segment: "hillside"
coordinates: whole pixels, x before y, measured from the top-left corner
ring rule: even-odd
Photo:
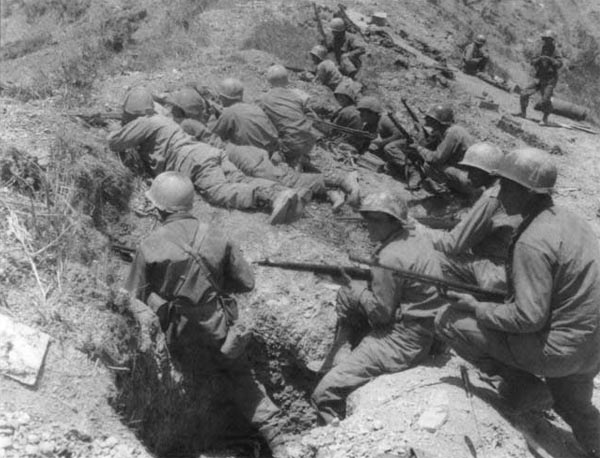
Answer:
[[[177,380],[157,366],[152,353],[158,341],[146,342],[120,291],[129,265],[109,250],[110,239],[134,247],[155,223],[132,211],[139,208],[150,180],[131,171],[105,147],[106,130],[84,124],[73,113],[117,112],[128,89],[142,83],[158,94],[191,81],[213,87],[225,76],[237,76],[245,82],[245,98],[252,102],[266,90],[265,69],[277,62],[297,67],[309,66],[306,51],[319,39],[311,3],[270,0],[0,0],[0,269],[0,313],[48,334],[51,342],[42,372],[34,388],[0,377],[0,457],[35,456],[87,457],[177,456],[231,457],[248,455],[248,428],[220,398],[219,380],[208,380],[190,396],[177,393]],[[509,117],[518,109],[518,96],[456,71],[462,49],[474,34],[486,33],[495,73],[524,86],[528,76],[527,56],[539,45],[539,32],[553,27],[567,61],[556,92],[561,98],[582,104],[600,119],[600,6],[596,0],[499,1],[495,0],[379,0],[345,2],[354,15],[384,11],[399,48],[395,49],[370,41],[361,77],[368,91],[387,101],[407,126],[411,125],[399,99],[404,97],[419,111],[438,101],[451,102],[459,120],[477,139],[493,141],[505,149],[530,143],[553,152],[559,175],[555,199],[586,218],[600,237],[598,210],[600,135]],[[254,368],[277,404],[286,412],[288,432],[296,438],[298,457],[374,457],[378,453],[406,453],[413,446],[433,457],[529,457],[525,436],[534,438],[552,457],[581,458],[569,430],[552,411],[516,417],[504,414],[471,371],[476,390],[473,404],[463,395],[457,356],[445,355],[405,373],[383,377],[355,393],[349,402],[352,415],[336,427],[318,428],[308,400],[317,378],[306,367],[323,357],[331,341],[335,319],[334,304],[337,285],[317,276],[255,267],[257,289],[240,298],[245,320],[254,325],[256,337],[249,347]],[[199,218],[217,224],[240,243],[249,260],[272,258],[347,264],[349,252],[367,254],[371,247],[361,225],[333,218],[328,204],[312,202],[303,219],[289,226],[268,226],[265,215],[214,208],[198,198],[193,211]],[[323,170],[358,171],[364,192],[393,188],[409,199],[412,215],[446,214],[454,204],[430,198],[422,191],[411,193],[391,177],[339,161],[318,147],[312,161]],[[433,433],[417,426],[420,414],[442,397],[448,419]],[[293,77],[293,85],[316,97],[332,97],[322,89]],[[323,20],[331,17],[339,2],[319,1]],[[600,406],[597,382],[593,401]],[[453,73],[438,68],[445,61]],[[345,207],[340,217],[354,216]],[[553,115],[564,125],[573,121]],[[542,116],[531,109],[534,120]]]

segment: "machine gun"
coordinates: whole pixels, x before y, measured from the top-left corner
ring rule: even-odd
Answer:
[[[502,302],[506,296],[506,292],[494,289],[486,289],[470,284],[459,282],[424,274],[417,273],[407,270],[381,264],[375,260],[350,255],[350,260],[355,262],[373,267],[380,268],[392,271],[396,275],[402,278],[426,284],[435,286],[443,296],[449,290],[458,292],[471,294],[481,299],[497,302]]]

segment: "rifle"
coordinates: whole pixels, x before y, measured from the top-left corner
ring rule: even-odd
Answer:
[[[385,269],[393,272],[397,275],[403,278],[435,286],[442,295],[448,290],[472,294],[486,300],[490,300],[496,302],[502,302],[506,296],[506,292],[500,290],[486,289],[473,285],[424,274],[416,273],[411,271],[389,266],[383,265],[375,261],[351,255],[349,260],[362,264]]]
[[[317,28],[319,33],[322,37],[325,42],[327,42],[327,36],[324,30],[322,22],[320,17],[318,5],[314,2],[312,2],[312,4],[314,12],[315,19],[317,23]]]
[[[121,258],[123,260],[127,262],[132,262],[137,249],[124,245],[112,243],[110,245],[111,250],[118,254]]]
[[[121,121],[122,116],[120,112],[97,112],[95,113],[68,113],[68,116],[78,118],[85,122],[87,124],[94,127],[100,127],[104,128],[108,126],[110,120],[114,120]]]
[[[295,73],[302,73],[308,71],[305,69],[288,65],[284,65],[284,68]]]
[[[338,125],[321,119],[317,117],[308,116],[308,118],[317,123],[328,127],[334,130],[354,135],[371,140],[377,139],[377,135],[366,131],[360,130]]]
[[[455,219],[451,217],[422,216],[418,216],[413,218],[420,223],[428,227],[433,229],[450,230],[456,226],[460,220]],[[337,217],[333,219],[336,221],[345,222],[362,223],[367,222],[361,217]]]
[[[311,272],[318,274],[336,276],[340,276],[342,272],[354,279],[361,280],[371,280],[371,274],[370,270],[353,266],[345,266],[322,264],[305,263],[277,261],[273,261],[266,259],[254,262],[254,264],[267,267],[273,267],[288,270]]]
[[[346,7],[342,4],[338,4],[338,6],[341,18],[343,19],[346,25],[347,29],[351,32],[355,32],[359,33],[362,38],[366,40],[366,38],[362,31],[349,17],[346,12]]]
[[[405,129],[397,118],[395,114],[392,110],[388,110],[387,113],[388,116],[397,129],[398,129],[405,138],[409,144],[413,143],[413,139],[410,133]]]
[[[426,139],[429,135],[429,134],[422,124],[419,118],[409,105],[406,99],[401,97],[401,101],[406,110],[413,121],[414,125],[417,130],[421,130],[425,137]]]

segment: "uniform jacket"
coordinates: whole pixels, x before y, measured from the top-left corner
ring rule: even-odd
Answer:
[[[351,33],[345,32],[344,35],[329,37],[326,41],[325,46],[329,52],[333,52],[338,65],[342,65],[342,57],[347,57],[357,69],[361,67],[360,56],[366,52],[366,46],[362,39],[356,35]]]
[[[498,198],[500,187],[498,181],[484,192],[467,214],[463,217],[457,226],[451,231],[440,234],[433,242],[436,250],[451,255],[467,254],[470,250],[476,256],[488,258],[500,262],[505,262],[508,256],[508,249],[515,230],[522,220],[520,216],[508,216]]]
[[[162,115],[156,114],[149,116],[141,116],[131,121],[116,132],[109,135],[108,140],[110,149],[116,152],[121,152],[131,148],[136,148],[142,159],[154,176],[159,174],[166,170],[173,170],[175,166],[178,152],[181,148],[193,144],[194,140],[182,130],[180,126],[171,119]]]
[[[379,324],[391,323],[395,319],[433,319],[440,307],[446,303],[437,293],[435,287],[429,286],[403,279],[389,270],[375,267],[371,269],[372,277],[370,288],[363,290],[359,299],[362,307],[366,310],[378,310]],[[437,256],[429,239],[424,236],[413,231],[404,230],[392,236],[383,245],[376,254],[379,264],[443,278]]]
[[[548,366],[545,370],[547,376],[561,376],[595,370],[600,362],[600,256],[597,237],[587,223],[568,211],[549,202],[520,235],[514,245],[511,263],[510,288],[515,295],[503,304],[491,304],[477,309],[477,319],[486,327],[508,333],[509,345],[512,334],[530,336],[531,345],[539,348],[539,354],[543,355],[542,361],[532,361],[532,364]]]
[[[215,228],[199,222],[196,218],[186,213],[177,213],[169,216],[162,225],[142,241],[136,253],[125,287],[138,299],[145,302],[152,291],[167,300],[173,299],[172,294],[181,277],[186,275],[189,256],[181,247],[181,243],[192,244],[194,235],[198,229],[197,239],[204,238],[198,252],[205,261],[214,281],[223,292],[247,292],[254,288],[254,276],[251,268],[244,258],[239,248]],[[217,293],[208,280],[198,282],[199,294],[205,297]]]
[[[462,160],[467,149],[474,143],[474,139],[463,127],[456,125],[451,125],[442,135],[440,143],[436,147],[434,151],[423,147],[418,147],[425,160],[435,165],[446,166],[451,166],[455,165]]]
[[[284,144],[292,146],[296,145],[300,148],[304,145],[313,145],[316,139],[312,130],[312,122],[306,117],[306,111],[305,100],[296,92],[287,88],[276,87],[272,89],[265,95],[261,99],[258,104],[276,128],[280,138]]]
[[[550,81],[558,78],[558,71],[562,66],[562,57],[556,48],[555,44],[543,44],[539,57],[535,57],[532,61],[532,65],[535,71],[535,77],[542,81]]]
[[[326,59],[319,63],[316,69],[315,80],[325,86],[334,91],[336,87],[340,84],[345,77],[341,73],[334,62],[330,60]]]
[[[335,115],[332,122],[337,125],[359,130],[363,130],[363,122],[359,111],[355,105],[350,105],[340,109]],[[363,149],[369,143],[365,138],[346,133],[335,132],[337,138],[354,146],[359,150]]]
[[[240,102],[225,108],[224,108],[219,118],[212,127],[213,132],[220,136],[223,141],[228,141],[237,145],[249,145],[264,149],[271,153],[278,151],[278,135],[275,127],[264,112],[259,106]]]
[[[478,46],[474,43],[470,43],[465,49],[463,55],[463,61],[467,62],[475,60],[479,61],[483,58],[487,59],[489,55],[485,52],[484,47]]]

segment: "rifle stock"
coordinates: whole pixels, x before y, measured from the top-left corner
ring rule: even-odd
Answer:
[[[272,267],[289,270],[308,272],[312,272],[316,274],[321,274],[335,276],[340,276],[344,272],[353,279],[362,280],[371,280],[371,273],[369,269],[365,269],[353,266],[344,266],[323,264],[307,263],[276,261],[272,261],[268,259],[258,261],[254,262],[255,264],[266,267]]]
[[[350,260],[364,265],[386,269],[391,271],[401,277],[426,284],[433,285],[442,293],[447,290],[472,294],[483,299],[498,302],[502,302],[506,296],[506,292],[499,290],[485,289],[477,286],[433,276],[418,273],[394,267],[383,265],[373,260],[358,257],[350,255]]]
[[[314,12],[315,19],[317,23],[317,28],[319,33],[322,37],[324,41],[327,41],[327,36],[324,30],[322,22],[320,17],[318,5],[314,2],[312,2],[312,4]]]

